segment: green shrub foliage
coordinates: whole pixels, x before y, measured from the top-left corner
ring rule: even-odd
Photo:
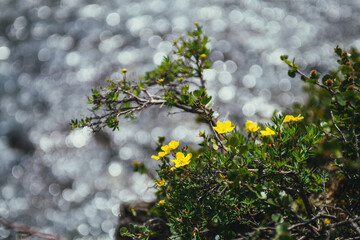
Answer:
[[[163,105],[196,114],[208,124],[211,131],[209,135],[199,130],[202,140],[199,150],[194,151],[177,139],[167,142],[160,136],[157,153],[145,161],[159,161],[156,183],[158,203],[148,212],[164,220],[169,230],[164,238],[173,239],[360,239],[360,159],[359,155],[360,117],[360,54],[354,48],[347,52],[336,46],[335,52],[339,58],[339,68],[322,75],[313,69],[308,75],[301,72],[297,64],[284,55],[280,57],[289,67],[288,75],[293,78],[298,76],[306,83],[305,90],[310,94],[306,104],[294,106],[293,112],[288,115],[275,114],[271,122],[264,125],[248,121],[244,126],[236,125],[230,121],[219,122],[210,97],[207,93],[206,82],[203,76],[204,69],[210,69],[208,40],[199,25],[195,23],[196,29],[175,41],[173,55],[165,58],[159,66],[136,82],[127,80],[127,69],[122,70],[123,78],[116,81],[109,81],[105,89],[94,89],[88,100],[92,107],[92,116],[79,120],[73,120],[71,124],[73,128],[88,126],[96,132],[106,126],[116,131],[121,116],[133,119],[137,113],[153,105]],[[160,239],[161,232],[146,226],[132,226],[128,228],[120,228],[120,235],[131,239]],[[135,162],[135,171],[147,173],[146,165]]]

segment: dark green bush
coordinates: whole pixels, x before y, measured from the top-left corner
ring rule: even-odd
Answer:
[[[270,123],[263,125],[248,121],[245,126],[237,126],[230,121],[218,122],[211,98],[207,93],[203,71],[211,67],[208,59],[209,51],[206,46],[208,38],[203,35],[202,28],[196,24],[196,29],[174,43],[174,54],[164,59],[162,64],[135,83],[126,79],[126,69],[122,70],[123,78],[118,81],[109,81],[107,89],[93,90],[89,102],[92,106],[93,115],[84,119],[72,121],[72,128],[88,126],[97,131],[106,126],[114,130],[118,129],[119,117],[134,118],[135,114],[152,105],[165,105],[171,108],[178,108],[198,115],[213,130],[210,135],[200,132],[202,141],[200,150],[193,151],[176,139],[165,145],[165,138],[159,138],[158,154],[152,156],[152,161],[159,161],[158,178],[153,180],[157,183],[157,195],[159,202],[148,211],[154,216],[159,217],[165,221],[170,230],[164,238],[175,239],[360,239],[360,159],[359,155],[360,117],[360,55],[354,48],[347,52],[336,46],[335,51],[339,58],[339,68],[322,76],[314,69],[307,75],[301,72],[298,65],[288,60],[288,56],[280,56],[289,67],[289,77],[298,76],[308,84],[305,89],[309,94],[308,102],[304,106],[295,105],[292,115],[275,115]],[[159,232],[146,226],[132,226],[120,229],[120,235],[134,239],[157,239]],[[146,173],[145,164],[135,164],[135,170]],[[196,90],[190,91],[189,85],[196,86]],[[150,94],[156,90],[157,95]]]

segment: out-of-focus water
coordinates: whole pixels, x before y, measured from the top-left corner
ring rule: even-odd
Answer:
[[[207,83],[220,116],[220,120],[229,119],[241,126],[247,118],[256,121],[267,121],[275,109],[286,111],[295,101],[304,102],[300,80],[287,77],[287,66],[280,61],[279,56],[283,54],[296,57],[296,61],[306,73],[313,67],[323,73],[336,65],[333,49],[336,45],[347,48],[354,46],[360,48],[359,29],[360,2],[356,0],[351,1],[335,0],[302,1],[298,0],[277,1],[263,0],[171,0],[123,1],[107,0],[98,1],[80,0],[0,0],[0,216],[34,226],[68,238],[81,239],[111,239],[114,232],[120,202],[138,199],[149,201],[154,199],[152,184],[147,177],[131,173],[132,160],[139,160],[154,168],[156,161],[150,158],[158,135],[168,136],[168,140],[181,138],[181,143],[195,144],[199,141],[198,132],[207,128],[182,118],[179,114],[168,114],[155,108],[145,112],[134,122],[122,121],[119,131],[113,133],[107,130],[94,136],[87,130],[70,131],[68,122],[73,118],[84,116],[88,113],[85,97],[94,86],[105,85],[104,78],[119,78],[119,69],[128,67],[130,77],[135,78],[159,64],[163,57],[171,52],[171,41],[193,28],[193,22],[198,21],[211,40],[213,69],[206,72]],[[0,226],[0,239],[10,238],[12,233]]]

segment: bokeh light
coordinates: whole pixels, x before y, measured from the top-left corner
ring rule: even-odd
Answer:
[[[209,57],[214,67],[203,74],[221,120],[232,120],[241,129],[246,120],[265,122],[269,120],[275,109],[288,112],[294,102],[303,103],[306,98],[301,89],[304,84],[298,79],[292,79],[287,76],[287,67],[279,58],[283,53],[293,57],[305,73],[314,68],[323,73],[337,65],[333,49],[337,45],[346,48],[352,46],[360,48],[357,17],[360,12],[359,1],[318,0],[314,1],[278,1],[258,0],[230,1],[150,0],[141,2],[126,0],[120,2],[112,0],[97,2],[87,0],[35,1],[6,0],[0,2],[0,210],[0,216],[46,230],[71,239],[111,239],[115,230],[120,203],[135,200],[151,201],[155,199],[153,183],[147,175],[132,174],[132,161],[137,160],[152,168],[158,163],[149,157],[155,153],[157,136],[166,136],[168,141],[179,138],[182,145],[189,144],[196,145],[200,140],[198,136],[199,131],[208,130],[207,126],[195,123],[194,116],[187,114],[168,114],[166,108],[152,108],[142,113],[139,119],[132,122],[122,119],[119,131],[106,130],[95,134],[86,129],[70,131],[69,124],[71,119],[89,114],[85,96],[90,94],[91,88],[105,85],[105,78],[119,79],[121,75],[118,69],[129,68],[128,77],[135,79],[160,64],[163,58],[172,52],[172,40],[192,29],[195,21],[200,22],[211,41],[208,46],[212,51]],[[14,239],[14,233],[0,225],[0,239]]]

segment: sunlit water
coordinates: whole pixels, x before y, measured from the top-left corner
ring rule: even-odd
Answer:
[[[269,120],[275,109],[288,112],[294,102],[304,102],[300,79],[290,79],[287,75],[287,66],[278,59],[281,54],[287,54],[296,61],[306,73],[314,67],[322,73],[336,66],[333,48],[337,45],[347,48],[354,46],[360,48],[359,27],[360,2],[336,0],[302,1],[293,0],[285,1],[256,0],[228,1],[149,0],[145,1],[33,0],[1,0],[0,8],[0,216],[67,237],[77,239],[111,239],[115,228],[120,203],[137,199],[152,201],[155,189],[147,177],[131,173],[132,160],[144,162],[151,167],[156,166],[156,160],[149,158],[154,152],[157,136],[168,136],[168,141],[181,138],[181,144],[196,144],[200,140],[197,136],[200,130],[207,130],[206,126],[195,124],[191,115],[169,114],[164,110],[153,108],[145,112],[135,122],[121,121],[120,130],[113,133],[107,130],[94,136],[88,129],[70,132],[68,123],[73,118],[84,116],[88,113],[85,97],[94,86],[105,85],[104,78],[118,79],[120,75],[118,70],[125,67],[130,70],[129,75],[134,80],[161,62],[162,58],[171,52],[171,41],[193,28],[193,22],[198,21],[211,41],[213,70],[206,71],[205,76],[221,120],[230,119],[241,127],[247,119],[264,122]],[[0,239],[12,238],[14,234],[0,226]]]

